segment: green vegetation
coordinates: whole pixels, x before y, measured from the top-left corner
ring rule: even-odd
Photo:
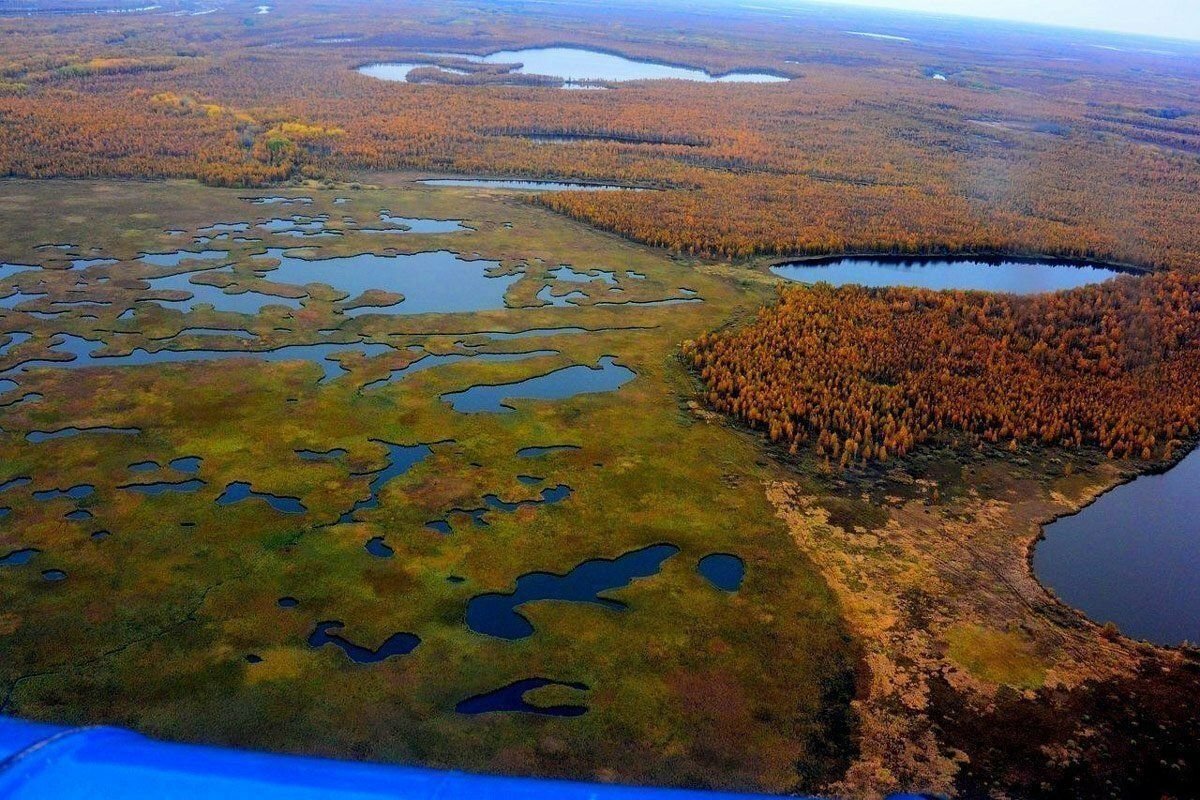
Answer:
[[[999,631],[976,625],[963,624],[953,627],[948,631],[949,657],[977,678],[993,683],[1031,689],[1040,688],[1045,680],[1046,665],[1033,650],[1032,643],[1025,637],[1014,631]]]
[[[9,182],[0,202],[0,260],[54,266],[67,256],[39,245],[71,242],[75,252],[123,260],[89,273],[90,295],[114,305],[75,307],[47,318],[2,311],[5,328],[34,334],[16,353],[41,354],[55,332],[102,339],[111,352],[158,347],[184,327],[241,326],[275,346],[354,334],[393,346],[396,356],[343,359],[349,372],[320,386],[314,362],[233,361],[116,368],[44,369],[15,374],[19,391],[43,396],[3,409],[0,481],[27,475],[33,482],[0,495],[12,512],[0,522],[0,556],[21,547],[42,551],[26,566],[0,568],[0,698],[5,712],[47,721],[115,723],[173,739],[482,770],[782,791],[815,787],[839,774],[850,755],[849,710],[855,654],[833,597],[761,491],[775,468],[755,465],[756,442],[677,410],[687,379],[675,356],[677,344],[763,298],[681,262],[555,216],[510,194],[426,188],[303,189],[315,202],[304,207],[251,205],[237,192],[185,183]],[[202,309],[187,314],[142,303],[134,319],[117,320],[135,286],[122,277],[139,251],[175,249],[203,226],[298,214],[375,221],[382,207],[397,215],[464,219],[474,232],[313,239],[323,255],[447,248],[525,270],[507,301],[531,302],[551,265],[637,271],[626,297],[667,297],[686,285],[706,302],[672,306],[513,308],[467,314],[338,317],[328,290],[311,288],[302,310],[248,318]],[[463,623],[466,604],[476,593],[511,591],[518,576],[538,569],[562,574],[586,559],[615,556],[659,541],[681,547],[658,574],[605,594],[629,605],[622,613],[580,603],[534,603],[521,608],[537,633],[509,642],[474,633]],[[554,401],[517,401],[511,414],[458,414],[438,395],[481,382],[509,382],[571,364],[592,364],[607,353],[639,375],[619,391]],[[457,701],[533,675],[586,683],[589,691],[543,690],[529,695],[534,704],[585,703],[589,713],[571,720],[520,714],[459,715]],[[419,346],[433,353],[459,352],[465,336],[493,353],[555,348],[559,354],[506,362],[463,361],[416,372],[382,388],[362,389]],[[335,648],[305,644],[317,621],[335,619],[346,639],[373,648],[399,630],[422,638],[415,652],[373,664],[354,664]],[[117,487],[140,480],[129,464],[200,456],[200,491],[148,496]],[[433,454],[383,487],[379,505],[340,525],[338,516],[368,495],[369,472],[385,465],[385,448],[371,440],[431,444]],[[746,582],[736,595],[715,591],[694,569],[698,559],[714,551],[736,553],[748,563]],[[451,510],[480,508],[485,494],[516,502],[563,482],[575,491],[564,502],[485,513],[486,528]],[[233,481],[303,501],[307,514],[282,514],[259,499],[219,507],[213,500]],[[33,490],[94,484],[83,505],[94,517],[64,522],[73,500],[33,500]],[[92,425],[139,428],[140,435],[88,434],[31,444],[26,432]],[[565,326],[613,330],[492,341],[469,332]],[[245,254],[296,241],[254,230],[267,241],[204,245],[234,248],[245,281]],[[522,446],[578,444],[535,460],[515,456]],[[347,450],[332,461],[302,461],[296,450]],[[363,544],[378,535],[395,551],[390,559],[369,555]],[[45,270],[53,293],[78,278]],[[448,537],[424,526],[439,517],[454,525]],[[46,569],[64,570],[67,580],[46,582]],[[527,486],[516,478],[531,473],[544,482]]]

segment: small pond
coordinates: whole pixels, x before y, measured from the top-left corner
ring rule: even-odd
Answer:
[[[461,714],[472,715],[494,712],[519,712],[562,717],[573,717],[585,714],[588,710],[587,706],[573,704],[535,705],[524,698],[526,694],[535,690],[549,686],[558,686],[585,692],[589,688],[585,683],[556,680],[536,677],[518,680],[492,691],[473,696],[460,701],[456,706],[456,711]]]
[[[735,555],[726,553],[714,553],[701,558],[697,566],[698,572],[714,587],[727,592],[736,592],[741,587],[745,573],[745,563],[741,558]]]
[[[671,544],[661,543],[625,553],[615,558],[597,558],[582,562],[563,575],[545,572],[533,572],[520,576],[513,591],[505,593],[489,593],[475,596],[468,603],[466,617],[467,627],[478,633],[511,640],[526,638],[535,632],[533,625],[519,612],[519,608],[528,603],[551,600],[594,604],[613,611],[624,611],[627,607],[624,603],[606,596],[606,592],[627,586],[635,580],[657,574],[666,560],[679,552],[679,548]]]
[[[61,334],[59,343],[51,347],[53,351],[73,356],[70,360],[34,360],[21,363],[4,372],[9,374],[34,368],[70,368],[140,366],[152,364],[249,359],[273,362],[307,360],[319,364],[323,373],[321,383],[337,377],[346,371],[336,359],[349,352],[361,353],[364,357],[373,357],[394,351],[389,345],[369,342],[349,343],[325,343],[301,345],[286,345],[263,351],[223,350],[161,350],[150,352],[140,348],[121,356],[98,356],[94,354],[105,346],[103,342],[89,340],[69,334]]]
[[[372,649],[353,642],[336,632],[344,629],[344,623],[337,620],[318,622],[316,627],[307,640],[310,647],[318,649],[327,644],[331,644],[340,649],[353,662],[359,664],[374,664],[395,656],[409,654],[421,643],[420,638],[412,633],[404,632],[395,633],[388,637],[378,648]]]
[[[1200,450],[1195,450],[1174,467],[1163,474],[1143,476],[1113,489],[1079,512],[1045,525],[1044,539],[1037,544],[1032,562],[1037,578],[1065,603],[1078,608],[1098,623],[1113,622],[1127,635],[1161,644],[1200,643],[1200,497],[1195,490],[1200,483]]]
[[[1118,270],[1095,265],[1045,259],[961,257],[930,258],[840,257],[778,265],[771,267],[772,274],[797,282],[806,283],[826,282],[835,286],[855,284],[871,287],[902,286],[939,290],[956,289],[1028,294],[1059,291],[1101,282],[1121,274]]]
[[[612,356],[600,357],[597,366],[575,365],[513,383],[496,385],[482,384],[442,395],[442,399],[450,403],[454,410],[464,413],[507,413],[515,409],[505,401],[521,399],[552,400],[563,399],[587,393],[614,391],[637,376],[632,370],[617,364]]]

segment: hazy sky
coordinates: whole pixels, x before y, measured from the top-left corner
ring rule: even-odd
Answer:
[[[1200,40],[1200,0],[824,0],[833,3],[1024,21],[1045,24]]]

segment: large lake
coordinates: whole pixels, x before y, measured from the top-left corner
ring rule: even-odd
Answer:
[[[1166,473],[1142,476],[1105,494],[1076,514],[1058,519],[1044,528],[1045,539],[1037,544],[1032,561],[1037,578],[1067,604],[1079,608],[1098,623],[1114,622],[1124,634],[1161,644],[1200,643],[1200,493],[1200,450],[1195,450]]]
[[[976,257],[912,259],[869,257],[846,257],[777,265],[771,268],[772,273],[786,279],[804,283],[826,282],[836,286],[855,284],[872,287],[903,286],[941,290],[950,289],[977,290],[1023,294],[1059,291],[1104,281],[1121,273],[1117,270],[1093,265],[1075,264],[1061,261],[1024,259],[987,259]]]
[[[617,82],[662,79],[678,79],[703,82],[782,82],[789,79],[779,75],[750,72],[734,72],[716,76],[701,70],[647,61],[633,60],[614,54],[578,48],[548,47],[500,51],[484,56],[448,53],[430,54],[430,62],[412,63],[371,64],[358,68],[360,73],[385,80],[406,81],[410,71],[417,66],[435,66],[432,62],[456,59],[476,63],[517,65],[506,74],[526,74],[558,77],[570,84],[586,81],[600,81]]]

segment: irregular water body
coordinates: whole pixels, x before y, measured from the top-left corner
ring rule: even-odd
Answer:
[[[511,640],[526,638],[535,632],[534,626],[518,610],[523,604],[548,600],[580,602],[598,605],[610,610],[622,611],[628,608],[624,603],[602,596],[603,592],[627,586],[635,580],[657,574],[665,561],[679,551],[678,546],[662,543],[628,552],[615,558],[598,558],[582,562],[564,575],[542,572],[531,572],[519,577],[512,592],[483,594],[473,597],[468,603],[466,619],[469,628],[478,633]]]
[[[444,394],[440,397],[451,405],[454,410],[463,413],[507,413],[515,410],[504,401],[524,399],[549,400],[564,399],[582,394],[615,391],[637,375],[632,370],[616,364],[613,356],[604,356],[599,359],[597,366],[575,365],[513,383],[495,385],[481,384],[459,391]]]
[[[327,644],[331,644],[342,650],[349,659],[357,664],[374,664],[391,657],[411,653],[420,643],[421,639],[412,633],[402,632],[393,634],[377,648],[373,650],[353,642],[336,633],[330,632],[343,629],[345,624],[336,620],[319,622],[307,641],[310,647],[318,649]]]
[[[1060,291],[1105,281],[1121,274],[1118,270],[1095,265],[1076,264],[1062,261],[1025,259],[945,258],[914,259],[863,257],[847,257],[772,266],[770,271],[777,276],[803,283],[827,282],[835,286],[855,284],[871,287],[901,286],[943,290],[949,289],[972,290],[1026,294]]]
[[[196,478],[182,481],[161,481],[146,483],[125,484],[118,487],[119,489],[136,492],[151,496],[169,493],[190,493],[198,491],[207,484],[203,481]]]
[[[298,498],[278,495],[253,490],[250,483],[242,481],[236,481],[227,485],[224,491],[216,500],[217,505],[229,505],[253,499],[259,499],[267,502],[270,507],[279,512],[291,514],[298,514],[305,513],[307,509]]]
[[[515,65],[507,74],[543,75],[561,78],[569,84],[590,81],[620,82],[642,80],[675,79],[704,82],[782,82],[789,79],[778,75],[749,72],[733,72],[715,77],[702,70],[676,66],[655,62],[629,59],[619,55],[581,48],[561,47],[546,47],[496,52],[482,57],[473,55],[448,53],[438,55],[444,58],[454,58],[476,63]],[[402,65],[374,64],[359,68],[360,73],[386,80],[406,80],[409,71],[414,67],[429,65],[411,63]]]
[[[467,188],[486,188],[525,191],[598,191],[616,190],[643,191],[638,187],[604,184],[592,184],[569,182],[530,180],[491,179],[427,179],[418,182],[425,185]]]
[[[376,536],[368,540],[364,545],[364,549],[370,554],[378,558],[391,558],[394,554],[394,549],[385,543],[383,536]]]
[[[432,454],[432,449],[428,444],[402,445],[372,438],[373,442],[383,445],[387,452],[385,466],[375,471],[355,474],[360,476],[371,475],[372,479],[368,488],[368,497],[355,502],[351,509],[343,513],[338,519],[339,523],[355,522],[355,513],[379,507],[379,496],[384,487],[392,480],[406,473],[414,466]]]
[[[346,294],[346,299],[352,301],[368,290],[378,290],[402,295],[404,299],[385,306],[362,306],[345,310],[345,316],[359,316],[363,314],[405,314],[467,312],[505,308],[504,295],[509,287],[522,277],[518,274],[491,277],[488,273],[499,267],[499,261],[467,260],[450,251],[443,250],[404,255],[384,256],[366,253],[352,256],[321,259],[307,259],[292,255],[282,248],[270,248],[262,258],[278,259],[281,263],[275,268],[262,265],[262,277],[268,281],[298,286],[314,283],[326,284]]]
[[[97,426],[93,427],[69,427],[46,431],[32,431],[25,435],[26,440],[32,443],[36,443],[88,434],[138,435],[141,431],[137,428],[122,428],[106,426]]]
[[[418,372],[431,368],[470,359],[491,362],[500,362],[513,361],[559,354],[558,350],[535,350],[511,353],[458,353],[425,355],[404,367],[391,370],[387,376],[370,382],[360,387],[363,392],[389,385]]]
[[[576,451],[582,449],[578,446],[569,444],[558,444],[560,445],[536,446],[531,446],[522,448],[517,451],[516,456],[522,458],[538,458],[558,452]]]
[[[60,361],[45,359],[23,362],[0,374],[7,374],[34,368],[68,368],[140,366],[154,364],[247,359],[274,362],[301,360],[312,361],[321,367],[323,374],[319,382],[324,383],[347,372],[335,358],[346,353],[357,352],[368,358],[394,351],[390,346],[378,343],[363,342],[286,345],[269,350],[160,350],[152,352],[139,348],[124,356],[98,356],[94,354],[105,347],[104,342],[87,340],[70,334],[61,334],[59,343],[50,348],[55,352],[71,355],[72,359]]]
[[[11,566],[22,566],[30,562],[34,557],[38,555],[41,551],[35,548],[24,548],[11,551],[2,557],[0,557],[0,567]]]
[[[95,486],[90,484],[78,484],[65,489],[55,488],[33,492],[33,499],[40,501],[47,501],[62,498],[67,498],[77,500],[90,496],[95,491]]]
[[[1142,476],[1129,483],[1117,486],[1077,513],[1047,524],[1033,554],[1033,566],[1038,579],[1064,602],[1078,608],[1098,623],[1114,622],[1126,635],[1168,645],[1200,641],[1200,497],[1195,490],[1200,483],[1200,450],[1195,450],[1164,474]]]
[[[494,690],[464,699],[457,704],[455,710],[460,714],[473,715],[494,712],[519,712],[561,717],[575,717],[585,714],[588,710],[587,706],[567,704],[540,706],[532,704],[525,700],[525,693],[548,686],[561,686],[585,692],[590,688],[585,683],[556,680],[538,677],[517,680]]]
[[[736,555],[725,553],[713,553],[700,559],[697,566],[698,572],[714,587],[727,592],[735,592],[739,590],[744,579],[745,571],[744,561]]]

